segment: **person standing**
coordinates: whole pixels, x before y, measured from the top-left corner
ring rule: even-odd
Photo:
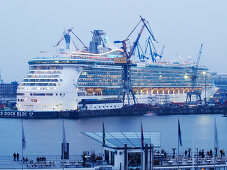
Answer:
[[[187,157],[187,150],[185,150],[185,157]]]
[[[16,153],[13,154],[14,161],[16,161]]]
[[[16,154],[17,160],[18,162],[19,160],[19,153]]]

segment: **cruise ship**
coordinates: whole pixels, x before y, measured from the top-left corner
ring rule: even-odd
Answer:
[[[19,85],[17,92],[17,107],[19,111],[61,111],[78,110],[81,106],[81,102],[88,101],[110,101],[118,98],[119,90],[121,86],[122,76],[122,66],[115,63],[115,59],[123,56],[123,50],[114,46],[109,40],[106,35],[102,30],[94,30],[92,40],[86,50],[79,50],[71,51],[70,46],[70,40],[66,41],[66,49],[61,49],[52,56],[41,55],[40,57],[31,59],[28,63],[29,65],[29,71]],[[151,59],[145,60],[132,60],[131,73],[131,83],[137,103],[153,104],[169,102],[181,103],[185,102],[186,98],[188,92],[192,91],[192,81],[190,77],[193,73],[193,64],[186,64],[162,62],[157,62],[153,63]],[[205,96],[205,90],[207,101],[215,93],[216,89],[214,85],[213,75],[209,71],[207,67],[199,65],[197,73],[197,79],[194,89],[201,92],[203,99]],[[98,104],[90,105],[88,109],[92,110],[115,109],[122,107],[122,103],[117,102],[107,104],[97,105]]]

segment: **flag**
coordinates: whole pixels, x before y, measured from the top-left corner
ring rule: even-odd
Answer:
[[[144,148],[144,137],[143,132],[142,121],[141,124],[141,146],[143,150]]]
[[[214,147],[217,148],[218,148],[218,137],[217,130],[216,121],[216,117],[214,120]]]
[[[103,124],[103,146],[105,146],[105,136],[106,138],[105,132],[104,121]]]
[[[63,151],[66,152],[67,152],[67,148],[66,139],[65,130],[64,123],[64,119],[63,122]]]
[[[182,145],[181,132],[179,118],[178,121],[178,138],[180,145],[181,147]]]
[[[23,120],[22,121],[22,149],[25,149],[26,145],[25,134],[24,133]]]

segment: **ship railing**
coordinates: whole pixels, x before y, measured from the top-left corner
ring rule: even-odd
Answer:
[[[74,59],[87,60],[87,59],[95,61],[96,60],[101,60],[104,61],[102,60],[107,61],[114,61],[114,59],[112,58],[105,57],[91,56],[73,56],[70,58]]]

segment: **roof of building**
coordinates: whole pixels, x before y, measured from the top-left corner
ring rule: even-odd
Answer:
[[[142,144],[141,139],[141,132],[105,132],[105,147],[114,148],[112,149],[119,148],[124,148],[124,145],[127,144],[127,147],[132,148],[141,148]],[[160,132],[143,132],[144,140],[144,145],[146,144],[150,145],[151,144],[155,147],[160,147]],[[83,134],[93,139],[102,144],[103,144],[103,132],[80,132]]]

